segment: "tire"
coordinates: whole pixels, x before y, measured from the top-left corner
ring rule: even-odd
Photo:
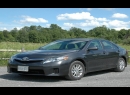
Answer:
[[[126,64],[124,59],[123,58],[119,58],[117,66],[115,69],[115,71],[119,72],[123,72],[125,69]]]
[[[67,76],[64,78],[71,80],[79,80],[84,76],[85,70],[83,63],[79,61],[76,61],[72,62],[69,68],[69,72]]]

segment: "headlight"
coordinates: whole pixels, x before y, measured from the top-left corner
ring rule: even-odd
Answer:
[[[64,56],[60,57],[53,57],[48,59],[43,62],[43,64],[46,63],[55,62],[59,62],[63,60],[67,60],[68,58],[68,56]]]
[[[13,62],[13,61],[16,56],[17,55],[13,55],[10,59],[11,62]]]

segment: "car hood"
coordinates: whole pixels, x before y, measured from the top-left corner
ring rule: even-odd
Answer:
[[[28,51],[17,54],[16,57],[19,58],[28,57],[32,59],[41,58],[45,57],[44,58],[46,57],[55,56],[60,56],[70,53],[78,51],[76,50],[34,50],[32,51]]]

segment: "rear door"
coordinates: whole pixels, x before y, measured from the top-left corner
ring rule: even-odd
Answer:
[[[106,40],[101,40],[102,46],[103,44],[103,49],[105,60],[106,68],[111,68],[115,67],[117,62],[118,62],[119,55],[119,51],[118,47],[117,47],[113,44],[110,42]]]

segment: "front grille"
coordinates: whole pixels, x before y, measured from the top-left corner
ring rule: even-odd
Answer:
[[[26,63],[24,64],[29,63],[33,63],[40,62],[42,60],[30,61],[23,61],[15,59],[15,61],[21,63]]]
[[[31,69],[27,72],[16,71],[18,70],[16,68],[12,68],[11,70],[13,73],[17,73],[30,74],[44,74],[44,70],[32,69]]]

